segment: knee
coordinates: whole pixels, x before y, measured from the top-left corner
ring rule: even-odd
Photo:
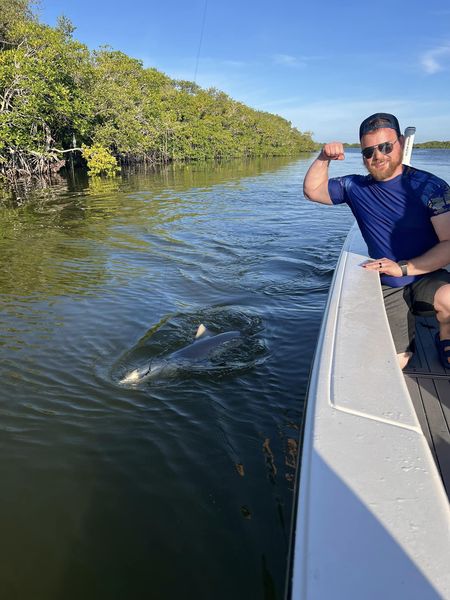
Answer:
[[[450,313],[450,284],[442,286],[436,291],[434,298],[434,307],[437,312],[446,312]]]

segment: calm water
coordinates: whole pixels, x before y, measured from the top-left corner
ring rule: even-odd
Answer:
[[[114,181],[62,180],[45,189],[20,190],[16,199],[6,194],[0,209],[1,252],[0,403],[1,476],[0,513],[0,598],[21,600],[86,599],[282,599],[289,537],[297,446],[307,380],[325,300],[338,254],[352,219],[347,209],[313,206],[301,197],[301,183],[311,157],[294,160],[267,160],[219,165],[173,167],[146,174],[127,174]],[[118,384],[123,373],[153,357],[164,357],[191,341],[200,322],[217,332],[238,328],[243,336],[204,362],[133,387]],[[414,163],[449,179],[449,153],[417,151]],[[359,154],[350,151],[346,162],[333,165],[333,173],[362,172]]]

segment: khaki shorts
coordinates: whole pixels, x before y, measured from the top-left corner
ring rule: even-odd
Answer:
[[[434,314],[434,296],[437,290],[444,285],[450,284],[450,273],[443,268],[426,275],[409,285],[397,288],[382,285],[383,296],[387,315],[397,353],[414,352],[415,328],[415,315],[430,316]]]

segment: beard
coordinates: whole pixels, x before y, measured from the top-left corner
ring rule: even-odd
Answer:
[[[402,157],[395,159],[393,157],[386,155],[376,161],[377,162],[372,161],[369,163],[365,161],[365,166],[368,171],[376,181],[384,181],[389,179],[393,177],[398,169],[402,164]],[[400,174],[401,170],[400,171],[396,174]]]

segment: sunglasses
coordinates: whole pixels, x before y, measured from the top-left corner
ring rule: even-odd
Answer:
[[[382,154],[385,155],[389,154],[392,152],[394,144],[398,141],[398,137],[394,142],[385,142],[372,146],[367,147],[361,150],[363,157],[367,159],[371,159],[376,149]]]

